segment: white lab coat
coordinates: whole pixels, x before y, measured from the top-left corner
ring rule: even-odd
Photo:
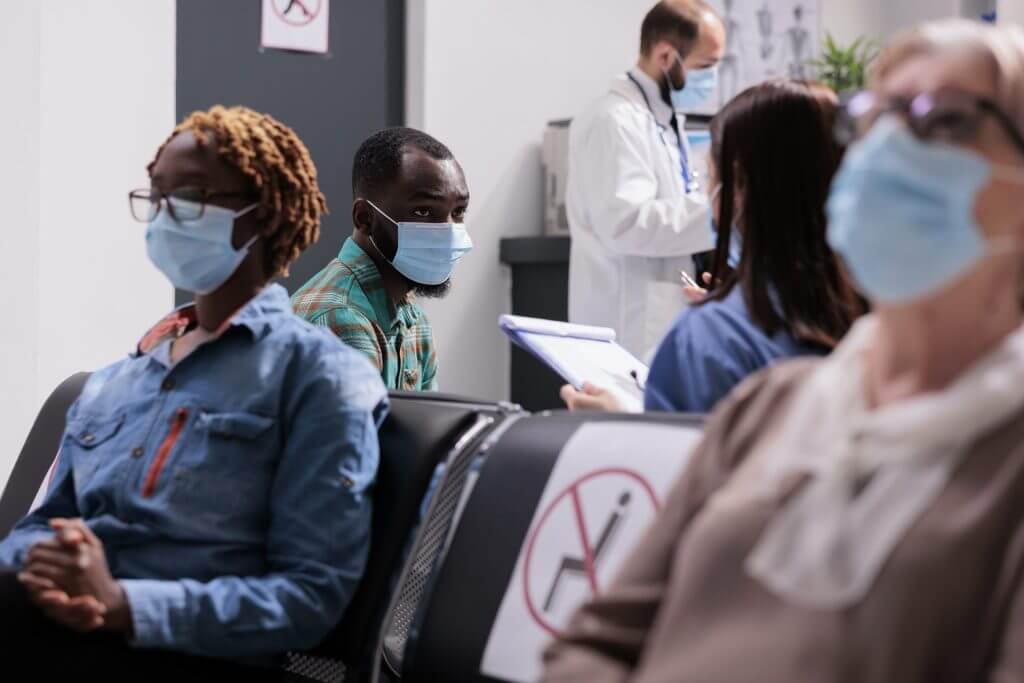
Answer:
[[[712,241],[707,222],[707,196],[704,178],[697,178],[700,188],[686,194],[680,168],[680,156],[676,137],[669,124],[672,110],[661,98],[656,82],[635,68],[629,72],[640,82],[654,112],[649,108],[636,84],[624,74],[614,79],[609,92],[571,123],[569,138],[569,166],[566,203],[572,242],[570,259],[569,318],[571,322],[615,328],[620,343],[640,358],[648,357],[686,304],[679,275],[681,269],[693,275],[692,254],[711,249]],[[700,165],[690,156],[690,169]]]

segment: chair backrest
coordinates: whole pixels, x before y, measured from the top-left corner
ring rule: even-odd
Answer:
[[[0,499],[0,538],[6,536],[14,525],[28,512],[35,497],[57,455],[64,429],[68,410],[80,394],[91,373],[82,373],[73,375],[60,384],[49,396],[39,412],[17,460]]]
[[[380,431],[381,462],[375,489],[370,553],[365,574],[341,622],[324,643],[312,652],[290,655],[289,671],[312,680],[341,680],[336,676],[316,675],[331,668],[331,661],[345,663],[344,680],[361,679],[368,675],[378,655],[378,635],[412,534],[420,521],[421,504],[438,464],[448,460],[470,440],[480,437],[502,421],[514,408],[503,404],[479,402],[455,396],[425,393],[391,392],[391,411]]]
[[[375,490],[370,552],[366,572],[341,622],[321,646],[309,653],[290,653],[288,669],[294,680],[336,681],[365,679],[379,655],[378,636],[411,534],[420,522],[421,502],[439,463],[452,460],[461,448],[472,445],[519,408],[505,404],[480,402],[451,395],[404,392],[390,393],[391,410],[380,431],[381,459]],[[43,404],[0,499],[0,538],[27,512],[58,452],[68,409],[81,392],[90,374],[81,372],[65,380]]]
[[[446,547],[463,499],[464,490],[475,465],[506,427],[526,414],[516,409],[506,411],[505,420],[488,425],[481,423],[467,432],[458,447],[453,450],[445,463],[444,469],[432,484],[431,498],[401,574],[380,637],[381,658],[376,665],[384,664],[394,676],[400,671],[407,641],[423,595],[427,590],[433,570]]]
[[[664,414],[622,415],[575,413],[554,413],[518,419],[497,436],[469,493],[446,551],[437,561],[430,588],[422,598],[401,666],[401,678],[410,681],[529,681],[539,677],[541,648],[579,605],[613,575],[653,516],[671,485],[685,466],[702,430],[702,417]]]

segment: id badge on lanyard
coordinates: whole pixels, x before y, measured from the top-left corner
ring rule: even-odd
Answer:
[[[676,145],[679,153],[680,172],[684,183],[684,189],[687,194],[699,188],[699,185],[693,177],[690,171],[688,153],[685,145],[681,142],[680,138],[676,136],[677,141]],[[672,144],[667,138],[668,134],[668,128],[655,121],[659,131],[659,135],[671,159],[671,150]]]

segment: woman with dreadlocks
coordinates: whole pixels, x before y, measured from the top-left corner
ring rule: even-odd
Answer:
[[[376,429],[386,410],[386,394],[378,374],[361,355],[293,315],[285,289],[273,283],[318,235],[320,216],[326,209],[309,153],[293,131],[271,117],[242,107],[216,107],[187,117],[160,148],[149,168],[151,188],[130,193],[133,216],[144,224],[147,255],[177,288],[195,293],[194,302],[171,313],[145,334],[133,355],[93,374],[69,414],[58,460],[45,501],[0,542],[0,630],[5,658],[31,656],[36,677],[87,671],[109,679],[146,670],[146,680],[245,674],[249,680],[274,680],[276,659],[287,650],[314,647],[339,620],[365,567],[370,523],[369,488],[379,463]]]

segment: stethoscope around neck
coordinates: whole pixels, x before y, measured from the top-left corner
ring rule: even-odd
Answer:
[[[681,132],[678,127],[672,130],[677,140],[677,147],[680,157],[680,168],[684,184],[684,191],[688,193],[699,188],[698,184],[690,172],[688,156]],[[665,137],[667,127],[659,122],[646,92],[639,81],[630,72],[626,72],[626,76],[637,88],[659,132],[659,136],[665,148],[671,162],[672,159],[670,144]]]

